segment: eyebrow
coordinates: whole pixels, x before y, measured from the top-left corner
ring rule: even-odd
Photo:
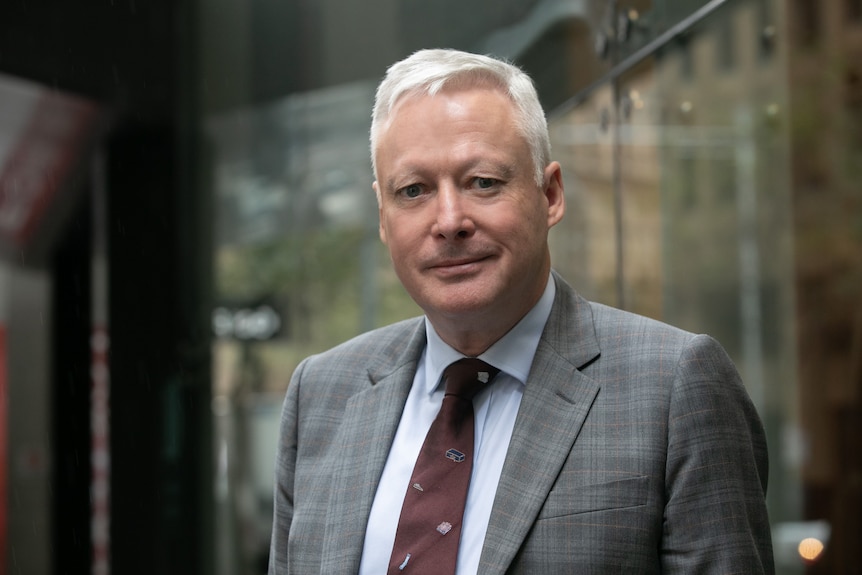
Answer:
[[[390,176],[386,181],[384,186],[385,190],[396,190],[401,185],[396,182],[396,177]],[[410,182],[415,181],[417,177],[415,171],[411,171],[407,173],[406,177],[399,177],[398,179]]]
[[[500,162],[483,158],[479,158],[474,161],[469,162],[460,170],[464,173],[477,172],[482,172],[484,168],[488,168],[502,179],[507,180],[511,180],[517,172],[514,166],[507,162]],[[397,177],[391,176],[385,180],[385,188],[388,190],[396,190],[399,185],[396,180],[402,180],[406,182],[411,182],[417,179],[423,179],[423,173],[427,170],[410,167],[401,172],[404,175]]]
[[[495,169],[499,170],[501,176],[507,180],[511,180],[515,176],[516,172],[515,168],[511,164],[507,163],[496,163],[495,161],[494,166]]]

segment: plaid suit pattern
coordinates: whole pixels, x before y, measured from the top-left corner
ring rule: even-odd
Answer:
[[[772,550],[764,499],[767,471],[766,445],[761,424],[730,359],[717,342],[648,319],[583,300],[556,273],[557,297],[534,359],[497,492],[479,569],[481,574],[636,573],[773,573]],[[276,474],[276,509],[271,554],[270,575],[357,573],[369,510],[425,341],[422,319],[413,319],[366,334],[302,363],[294,374],[285,401]]]

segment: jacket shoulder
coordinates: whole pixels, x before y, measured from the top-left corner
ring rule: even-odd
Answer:
[[[659,320],[599,303],[590,301],[589,305],[593,315],[594,323],[599,337],[604,338],[625,335],[634,336],[639,335],[650,338],[661,337],[669,338],[673,341],[684,342],[690,340],[696,334]]]

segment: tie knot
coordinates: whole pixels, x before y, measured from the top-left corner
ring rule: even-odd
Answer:
[[[487,384],[498,374],[500,370],[477,358],[464,358],[449,365],[443,372],[443,378],[446,395],[454,395],[463,399],[470,400]]]

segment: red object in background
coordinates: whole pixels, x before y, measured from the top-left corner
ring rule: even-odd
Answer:
[[[68,184],[81,157],[91,145],[99,117],[99,109],[88,101],[50,91],[35,92],[30,98],[36,101],[21,106],[21,112],[28,115],[18,134],[12,134],[12,144],[5,158],[0,157],[0,240],[15,246],[26,246],[43,224],[49,208],[55,203],[62,188]]]

